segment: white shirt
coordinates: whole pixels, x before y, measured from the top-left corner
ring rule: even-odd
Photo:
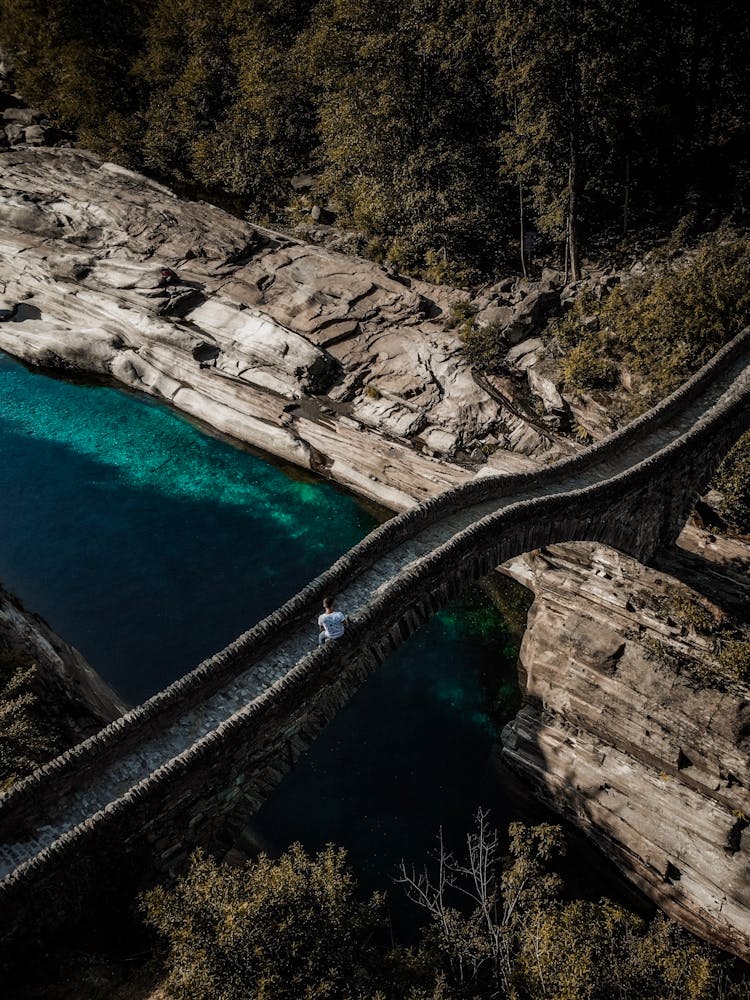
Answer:
[[[346,615],[339,611],[333,611],[329,613],[324,613],[319,616],[318,623],[321,628],[325,631],[326,635],[329,639],[334,639],[342,637],[345,631],[344,626]]]

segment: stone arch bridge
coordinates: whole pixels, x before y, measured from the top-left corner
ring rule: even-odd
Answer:
[[[750,327],[677,392],[617,434],[578,455],[531,473],[477,479],[393,518],[372,533],[284,605],[195,670],[28,777],[0,799],[0,941],[71,920],[87,905],[87,888],[119,872],[175,868],[193,845],[207,841],[217,817],[254,811],[368,673],[434,613],[499,564],[520,553],[551,544],[581,540],[597,541],[646,561],[661,546],[673,543],[721,459],[750,423]],[[315,621],[324,593],[335,592],[353,617],[347,640],[317,649]]]

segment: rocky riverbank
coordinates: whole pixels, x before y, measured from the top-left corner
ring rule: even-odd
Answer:
[[[22,776],[25,764],[29,767],[83,740],[126,711],[129,706],[103,680],[79,652],[57,635],[41,617],[26,610],[15,597],[0,587],[0,711],[3,717],[2,768],[5,779]]]
[[[397,511],[478,474],[516,471],[570,452],[574,447],[532,414],[522,414],[497,391],[476,381],[452,324],[452,307],[468,298],[465,293],[399,277],[370,262],[311,246],[243,222],[207,204],[179,200],[164,187],[78,150],[13,148],[0,158],[1,348],[32,364],[106,377],[159,398],[228,435],[335,480]],[[177,273],[164,288],[160,283],[162,266]]]
[[[693,526],[683,532],[682,544],[710,561],[697,560],[681,549],[668,556],[657,571],[607,548],[580,542],[527,554],[504,569],[536,594],[520,653],[521,682],[527,703],[503,733],[503,760],[525,778],[537,796],[573,821],[657,904],[699,934],[747,959],[750,954],[750,877],[748,734],[750,691],[746,683],[723,676],[712,621],[733,620],[750,606],[750,546],[715,538]]]
[[[13,132],[13,146],[0,153],[0,347],[34,365],[103,377],[165,401],[223,433],[323,475],[397,511],[474,476],[532,468],[576,449],[563,432],[575,420],[594,438],[607,429],[603,407],[564,398],[548,374],[538,326],[568,295],[553,273],[534,285],[511,279],[485,290],[473,303],[461,292],[404,278],[374,264],[249,224],[202,202],[179,201],[167,188],[79,150],[38,146]],[[747,574],[747,549],[690,532],[681,541],[713,557],[718,569],[710,573],[683,558],[659,573],[598,546],[570,545],[523,557],[508,570],[536,594],[521,657],[527,703],[505,735],[505,757],[540,797],[573,818],[649,896],[700,933],[741,954],[749,954],[746,811],[750,783],[744,721],[750,694],[743,686],[701,685],[657,653],[668,649],[679,664],[706,661],[710,643],[673,618],[668,605],[686,574],[716,604],[747,600],[739,568]],[[517,384],[506,378],[477,379],[463,353],[456,327],[469,304],[478,323],[495,323],[509,345],[508,365],[528,386],[529,400],[518,399]],[[162,282],[162,267],[176,272]]]

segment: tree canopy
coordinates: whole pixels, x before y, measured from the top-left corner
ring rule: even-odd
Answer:
[[[334,202],[344,223],[362,231],[371,255],[428,277],[469,281],[519,261],[518,244],[532,237],[574,272],[591,249],[652,227],[670,228],[688,209],[704,220],[746,212],[749,170],[750,66],[746,58],[750,29],[740,0],[678,2],[534,0],[222,0],[98,1],[0,0],[0,44],[14,57],[19,87],[35,102],[97,150],[133,166],[241,197],[255,217],[279,215],[294,198],[288,181],[299,170],[313,170],[317,197]]]
[[[563,881],[553,869],[566,847],[560,826],[511,824],[507,838],[501,837],[481,810],[462,855],[451,854],[440,837],[435,855],[423,870],[403,867],[400,881],[423,914],[417,939],[403,944],[385,931],[386,899],[376,896],[362,900],[343,851],[330,846],[312,858],[297,844],[275,861],[263,855],[241,867],[228,867],[199,854],[173,888],[153,890],[145,899],[147,920],[165,939],[169,994],[182,1000],[285,1000],[589,1000],[715,1000],[748,1000],[747,983],[727,980],[728,967],[718,953],[661,916],[647,921],[612,901],[565,900]]]

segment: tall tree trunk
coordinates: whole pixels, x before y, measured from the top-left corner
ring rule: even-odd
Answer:
[[[577,190],[578,186],[577,167],[578,169],[575,137],[575,133],[571,131],[570,140],[570,151],[568,189],[568,220],[567,231],[570,261],[571,278],[574,282],[580,280],[578,236],[577,201]]]
[[[626,235],[628,231],[629,219],[630,182],[630,160],[629,153],[625,155],[625,177],[624,190],[623,213],[623,234]]]
[[[518,174],[519,204],[519,249],[523,276],[527,278],[527,270],[525,253],[524,208],[523,183],[521,173],[519,169]],[[518,123],[519,119],[517,94],[514,92],[513,102],[514,106],[514,122],[516,134],[518,134]],[[515,64],[513,46],[509,45],[509,52],[512,72],[515,73]]]
[[[700,90],[700,73],[703,54],[705,21],[704,17],[703,0],[695,0],[693,6],[691,50],[689,56],[689,66],[687,104],[689,111],[689,118],[687,132],[688,147],[692,149],[695,141],[698,128],[701,105]]]
[[[520,228],[519,237],[519,246],[523,277],[527,277],[527,270],[525,252],[525,239],[524,224],[525,226],[524,208],[523,183],[519,180],[518,189],[519,187],[519,224]]]

